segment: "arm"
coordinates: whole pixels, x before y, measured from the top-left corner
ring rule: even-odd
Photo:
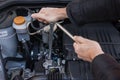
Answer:
[[[91,62],[92,66],[92,70],[93,74],[96,79],[94,80],[120,80],[120,65],[116,62],[114,58],[107,54],[104,54],[104,53],[101,48],[98,42],[84,38],[79,36],[75,36],[74,39],[75,40],[74,47],[75,51],[80,59],[90,62]]]
[[[71,21],[78,25],[88,23],[102,21],[114,21],[119,19],[120,17],[120,0],[74,0],[74,1],[68,4],[67,9],[67,14]]]
[[[56,21],[64,19],[69,17],[70,20],[74,23],[79,25],[92,22],[105,21],[114,21],[119,19],[120,17],[120,0],[74,0],[67,5],[67,9],[65,8],[42,8],[39,13],[32,14],[32,17],[38,19],[38,20],[46,23],[47,21],[47,23],[52,22],[56,22]]]
[[[103,55],[98,55],[97,58],[96,56],[92,62],[92,68],[93,74],[96,80],[120,80],[120,64],[117,63],[117,61],[115,61],[115,59],[109,55],[105,54]]]

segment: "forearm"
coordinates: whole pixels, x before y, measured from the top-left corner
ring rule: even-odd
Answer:
[[[67,12],[68,16],[73,23],[74,21],[74,23],[79,25],[87,23],[95,22],[104,21],[111,21],[118,20],[120,16],[118,15],[120,15],[119,8],[120,10],[120,6],[119,3],[120,5],[120,0],[74,0],[74,1],[69,4],[68,4],[67,8]]]

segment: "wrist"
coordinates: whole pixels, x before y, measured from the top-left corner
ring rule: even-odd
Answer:
[[[91,55],[91,59],[90,62],[92,62],[95,58],[96,57],[99,55],[104,54],[104,53],[101,49],[101,51],[94,53]]]
[[[63,18],[68,18],[66,10],[66,6],[65,8],[61,8],[60,11],[60,12],[63,16]]]

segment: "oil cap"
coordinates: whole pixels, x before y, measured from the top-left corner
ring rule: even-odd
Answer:
[[[18,16],[14,18],[13,25],[12,24],[13,27],[16,31],[18,40],[21,41],[24,39],[24,40],[29,41],[30,39],[27,28],[28,27],[26,19],[24,16]]]
[[[18,17],[14,18],[14,23],[17,25],[21,25],[25,23],[25,18],[22,16],[16,16]]]
[[[26,19],[22,16],[18,16],[14,18],[13,24],[13,28],[15,28],[17,30],[26,30],[27,26]]]

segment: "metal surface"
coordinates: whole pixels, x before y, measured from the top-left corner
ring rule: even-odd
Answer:
[[[50,27],[49,36],[49,52],[48,59],[51,59],[52,51],[53,39],[53,31],[54,23],[50,23]]]

